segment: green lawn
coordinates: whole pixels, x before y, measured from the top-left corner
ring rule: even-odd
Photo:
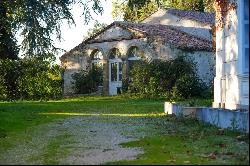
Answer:
[[[125,116],[135,121],[137,116],[142,117],[154,126],[142,128],[149,132],[153,129],[157,131],[155,135],[143,138],[140,140],[122,144],[125,147],[142,147],[144,150],[144,154],[138,156],[136,160],[112,162],[106,164],[249,164],[249,136],[241,133],[234,132],[227,130],[222,131],[215,127],[203,124],[195,120],[187,119],[181,119],[171,116],[162,116],[164,105],[164,100],[127,99],[120,97],[80,97],[82,98],[65,99],[61,100],[44,102],[33,101],[7,102],[0,102],[0,165],[1,163],[1,154],[13,146],[13,143],[19,139],[21,133],[27,130],[32,130],[32,127],[54,121],[57,119],[73,116],[87,116],[91,115],[106,116]],[[63,135],[50,142],[52,148],[48,148],[46,164],[58,164],[50,160],[50,156],[52,156],[60,150],[60,145],[65,136]],[[198,103],[210,103],[205,100]],[[68,152],[62,155],[68,155],[70,152]]]

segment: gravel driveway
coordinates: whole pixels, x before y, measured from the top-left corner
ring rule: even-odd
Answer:
[[[124,148],[119,144],[122,143],[136,140],[154,133],[152,120],[144,117],[127,117],[105,116],[71,116],[66,118],[55,121],[51,123],[41,125],[30,129],[19,135],[21,139],[16,141],[16,144],[0,157],[0,164],[58,164],[102,164],[113,161],[122,160],[132,160],[136,158],[138,154],[143,153],[143,150],[138,148]],[[152,127],[152,130],[148,129]]]

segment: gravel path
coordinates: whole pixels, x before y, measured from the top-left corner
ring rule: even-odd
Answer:
[[[113,161],[122,160],[130,160],[135,159],[137,155],[143,153],[142,149],[136,148],[125,148],[118,144],[136,140],[153,133],[154,132],[145,132],[145,126],[149,127],[151,122],[139,117],[119,117],[79,116],[73,116],[68,118],[58,120],[52,123],[38,126],[31,129],[23,133],[19,136],[21,139],[16,141],[16,145],[11,148],[3,155],[1,155],[0,164],[46,164],[50,163],[63,164],[102,164]],[[56,142],[57,147],[52,143]],[[52,158],[50,153],[53,153]]]

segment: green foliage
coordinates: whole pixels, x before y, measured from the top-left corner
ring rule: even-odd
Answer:
[[[2,75],[0,75],[0,100],[2,100],[6,99],[7,95],[6,96],[7,92],[7,88],[5,82],[4,76]]]
[[[157,11],[159,7],[162,8],[172,8],[184,10],[191,10],[203,12],[214,12],[213,5],[214,0],[162,0],[141,0],[143,1],[137,0],[122,0],[124,1],[119,0],[115,0],[112,4],[113,9],[112,10],[112,15],[114,19],[118,20],[123,19],[126,21],[135,22],[139,22],[150,16],[152,14]]]
[[[59,65],[50,65],[48,61],[41,61],[34,59],[34,61],[33,59],[26,61],[22,61],[21,65],[22,67],[20,73],[21,71],[21,77],[19,77],[18,82],[18,86],[21,96],[22,99],[28,99],[26,98],[35,99],[52,98],[56,98],[60,96],[62,92],[61,85],[61,76],[60,69]]]
[[[94,27],[93,28],[88,30],[87,33],[87,37],[86,35],[85,39],[94,35],[99,32],[108,25],[104,23],[100,23],[96,20],[94,24]]]
[[[203,3],[204,1],[205,9],[204,8],[205,12],[209,12],[210,13],[215,12],[213,5],[214,4],[214,0],[204,0]]]
[[[143,61],[139,61],[134,65],[130,71],[130,82],[128,88],[128,93],[132,93],[142,97],[150,98],[163,97],[165,96],[169,99],[174,99],[174,100],[178,99],[194,97],[200,97],[202,93],[206,87],[204,83],[199,79],[195,72],[195,64],[185,59],[184,57],[180,56],[173,60],[166,61],[160,60],[155,60],[150,63]]]
[[[49,61],[47,61],[36,59],[23,59],[18,61],[16,60],[11,60],[7,59],[5,60],[0,60],[0,90],[1,94],[0,96],[0,100],[6,100],[29,99],[40,99],[57,98],[61,95],[62,91],[61,84],[61,73],[59,65],[51,65]]]
[[[112,6],[113,10],[112,11],[112,15],[114,19],[119,20],[123,19],[126,21],[135,22],[139,22],[141,21],[152,14],[156,11],[158,7],[156,2],[147,0],[140,1],[134,0],[124,1],[122,2],[118,0],[112,2]]]
[[[11,59],[17,59],[18,51],[19,51],[18,47],[16,43],[16,39],[14,37],[14,32],[12,32],[12,28],[11,26],[12,20],[11,16],[7,13],[7,7],[6,5],[7,1],[0,1],[0,59],[4,59],[8,58]]]
[[[193,96],[201,96],[201,95],[204,90],[205,85],[201,85],[203,84],[201,80],[195,75],[188,74],[184,74],[184,75],[180,77],[180,78],[176,80],[175,86],[177,91],[177,94],[181,96],[183,98],[189,98]]]
[[[177,1],[168,2],[170,1],[162,1],[163,3],[165,2],[166,6],[167,7],[168,7],[184,10],[191,10],[203,12],[206,10],[204,10],[205,8],[205,4],[203,0],[184,0],[186,1],[180,0],[175,0]]]
[[[98,86],[102,85],[103,81],[103,72],[102,68],[97,66],[93,66],[90,70],[81,70],[78,72],[72,75],[73,80],[74,80],[73,84],[74,84],[73,88],[77,94],[86,94],[91,93],[97,91],[98,87]]]
[[[60,49],[55,46],[52,37],[54,33],[59,41],[61,39],[61,24],[63,20],[67,21],[69,25],[74,25],[74,20],[71,11],[72,4],[83,6],[83,10],[84,20],[87,24],[92,18],[90,12],[91,9],[96,13],[103,13],[103,8],[101,7],[100,0],[87,1],[77,0],[51,0],[47,1],[35,0],[18,0],[14,1],[4,0],[0,2],[0,53],[6,53],[0,56],[8,56],[8,58],[17,56],[18,51],[16,47],[16,41],[14,35],[16,31],[20,30],[21,34],[23,38],[22,43],[22,49],[27,57],[30,57],[46,55],[47,53],[60,50]],[[88,8],[92,6],[92,9]]]
[[[19,94],[17,81],[20,74],[20,63],[16,60],[4,59],[6,60],[0,60],[0,74],[2,77],[2,86],[5,90],[3,91],[6,93],[1,94],[2,98],[2,100],[10,100],[17,99]]]

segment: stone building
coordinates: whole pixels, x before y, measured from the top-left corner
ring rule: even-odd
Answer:
[[[67,95],[75,93],[72,88],[72,74],[76,72],[80,69],[86,69],[90,68],[92,63],[97,63],[103,66],[103,95],[116,95],[119,91],[122,85],[122,79],[128,77],[129,67],[134,60],[144,59],[151,62],[154,59],[160,59],[167,60],[182,55],[190,59],[197,64],[197,73],[202,80],[208,84],[212,83],[214,76],[214,70],[215,62],[213,42],[213,35],[212,31],[214,24],[214,14],[180,10],[174,9],[161,9],[141,22],[140,23],[118,22],[114,22],[98,33],[84,41],[66,53],[60,58],[62,66],[65,70],[63,77],[64,83],[64,94]]]
[[[249,109],[249,0],[216,0],[214,6],[216,10],[216,76],[214,80],[214,98],[213,107],[217,108],[236,109]]]

